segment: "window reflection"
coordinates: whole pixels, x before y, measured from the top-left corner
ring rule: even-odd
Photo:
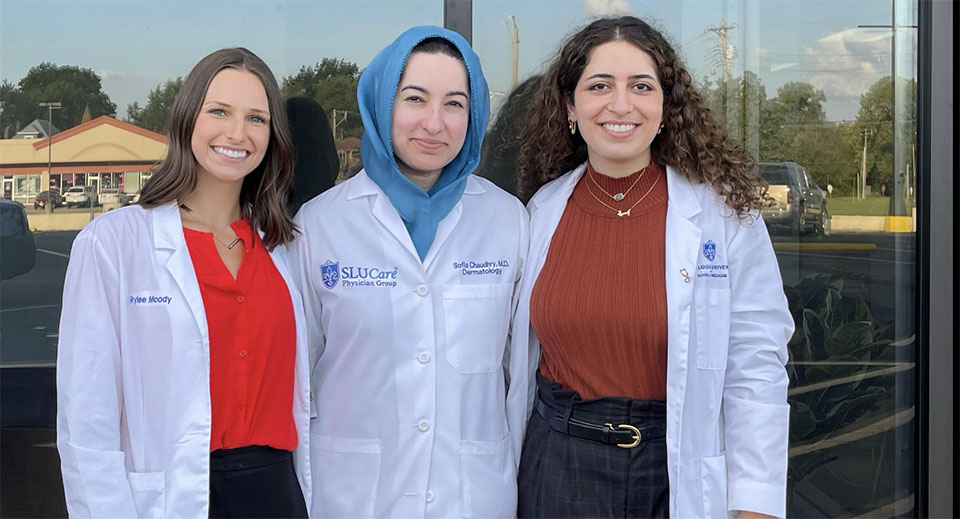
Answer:
[[[760,2],[736,1],[475,1],[473,37],[490,85],[494,116],[480,172],[512,191],[512,123],[522,111],[524,86],[565,35],[592,16],[628,12],[658,23],[675,41],[718,120],[760,162],[775,202],[766,212],[798,332],[789,345],[792,413],[789,516],[903,515],[914,508],[914,366],[916,135],[916,1]],[[283,84],[285,94],[314,96],[331,118],[343,178],[359,165],[359,121],[354,93],[357,72],[406,26],[443,22],[441,1],[391,2],[240,2],[226,13],[219,2],[159,2],[5,3],[0,20],[0,102],[0,168],[4,198],[21,202],[35,232],[35,265],[27,272],[1,282],[0,305],[2,412],[0,489],[5,516],[56,516],[64,514],[53,430],[53,385],[60,297],[70,245],[79,228],[104,207],[98,203],[100,190],[114,187],[135,196],[163,151],[149,134],[162,135],[165,114],[188,67],[206,49],[241,44],[263,55]],[[87,155],[54,141],[50,155],[33,147],[47,136],[37,134],[21,156],[8,141],[48,114],[37,104],[59,100],[64,108],[53,113],[53,129],[68,131],[103,116],[144,131],[87,136]],[[35,66],[55,79],[95,78],[96,88],[72,82],[54,99],[43,98],[22,81]],[[92,192],[51,212],[33,208],[38,194],[53,187],[65,195],[74,186],[87,186]],[[4,237],[11,221],[4,209]],[[49,35],[42,47],[36,34]]]
[[[443,24],[442,0],[289,2],[285,1],[223,3],[218,1],[172,2],[147,0],[138,2],[4,2],[0,10],[0,170],[3,189],[3,230],[4,278],[0,292],[0,394],[0,491],[3,517],[55,517],[66,516],[55,441],[55,361],[63,281],[72,243],[82,226],[102,212],[135,201],[152,168],[166,152],[165,121],[182,79],[199,57],[217,48],[242,45],[262,56],[282,83],[285,96],[306,95],[318,101],[330,118],[343,175],[358,168],[360,123],[355,94],[357,75],[376,53],[410,25]],[[34,204],[39,195],[54,188],[64,200],[49,212]],[[35,262],[19,261],[8,269],[7,253],[23,259],[29,250]],[[49,112],[38,103],[59,100],[62,108]],[[22,217],[35,232],[23,232]]]
[[[759,161],[759,172],[769,184],[772,203],[762,212],[773,238],[797,331],[789,344],[791,421],[788,517],[891,516],[910,513],[914,506],[914,386],[916,347],[914,338],[915,276],[914,194],[916,190],[916,2],[841,1],[824,4],[796,1],[770,2],[664,2],[552,2],[546,20],[542,3],[523,4],[481,0],[474,3],[474,44],[482,58],[497,109],[480,173],[499,182],[510,174],[511,160],[510,123],[517,117],[513,90],[523,97],[523,80],[541,71],[541,63],[556,50],[557,41],[591,16],[628,13],[653,21],[675,40],[701,92],[720,123]],[[512,85],[513,47],[517,39],[519,88]]]

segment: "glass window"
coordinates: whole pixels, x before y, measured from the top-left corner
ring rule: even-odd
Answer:
[[[286,97],[305,94],[321,104],[337,137],[343,171],[359,162],[360,121],[355,94],[358,75],[376,53],[411,25],[443,24],[442,0],[364,1],[173,2],[148,0],[128,3],[96,0],[75,3],[48,1],[3,1],[0,8],[0,172],[3,176],[3,196],[24,203],[36,245],[35,262],[30,270],[3,281],[0,293],[0,373],[2,414],[0,484],[3,517],[62,517],[66,515],[55,438],[55,369],[62,288],[73,239],[84,224],[101,212],[97,193],[110,188],[138,194],[153,165],[162,158],[164,125],[170,105],[184,77],[202,56],[218,48],[243,45],[259,55],[272,69]],[[75,194],[49,216],[32,204],[40,190],[72,186],[90,186],[90,192]],[[34,120],[45,130],[51,113],[54,129],[69,137],[37,150],[45,135],[28,142],[23,138]],[[4,265],[7,269],[8,223],[16,222],[3,204]],[[40,107],[38,103],[59,100],[60,109]],[[47,174],[49,160],[53,165],[53,177]]]
[[[525,80],[541,72],[557,50],[559,40],[597,15],[635,14],[662,29],[676,46],[717,119],[761,164],[760,171],[777,203],[764,210],[797,330],[789,345],[791,423],[788,517],[897,516],[913,513],[916,502],[915,384],[917,352],[914,330],[916,262],[915,243],[917,4],[916,0],[811,2],[804,0],[715,2],[698,0],[517,2],[478,0],[474,2],[474,44],[482,59],[496,110],[509,104],[512,92],[522,92]],[[496,139],[499,125],[509,128],[516,111],[495,113],[488,143]],[[498,167],[510,170],[510,149],[500,150]],[[783,186],[806,186],[810,189],[790,190]]]
[[[760,172],[763,179],[769,184],[782,184],[786,185],[790,184],[790,179],[787,168],[781,165],[778,166],[774,165],[761,165]]]

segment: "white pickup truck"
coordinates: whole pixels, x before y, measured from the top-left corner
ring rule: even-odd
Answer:
[[[68,208],[79,206],[88,207],[96,201],[96,195],[92,186],[75,186],[69,188],[64,195],[64,201]]]

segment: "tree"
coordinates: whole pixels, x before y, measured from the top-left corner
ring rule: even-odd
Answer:
[[[900,99],[895,105],[893,88],[894,84],[889,75],[875,82],[866,93],[861,96],[860,106],[855,123],[859,144],[858,160],[862,155],[863,137],[867,133],[867,183],[876,186],[885,183],[891,190],[895,183],[894,172],[904,175],[908,168],[913,172],[915,161],[913,157],[916,137],[916,98],[917,94],[916,81],[902,78],[898,80],[898,95]],[[900,163],[894,167],[895,146],[900,146]],[[895,134],[893,125],[895,106],[898,110],[898,127]]]
[[[729,136],[739,141],[750,154],[758,155],[758,141],[762,120],[763,108],[767,102],[765,89],[757,75],[749,71],[745,71],[742,77],[729,82],[723,79],[718,80],[715,84],[707,80],[701,90],[705,103],[710,109],[719,124],[724,127]]]
[[[55,110],[52,115],[52,124],[61,130],[67,129],[79,124],[85,107],[89,106],[90,113],[95,118],[103,115],[116,116],[116,106],[103,91],[100,79],[92,70],[75,66],[60,66],[46,61],[31,68],[14,89],[10,83],[5,81],[0,89],[3,103],[3,109],[0,127],[10,128],[14,131],[36,119],[47,119],[48,113],[46,109],[40,107],[39,102],[58,101],[62,104],[61,110]]]
[[[179,77],[160,84],[149,93],[146,105],[141,108],[137,102],[130,103],[127,108],[127,120],[132,123],[143,128],[159,133],[165,132],[169,114],[176,96],[183,84],[183,79]]]
[[[824,93],[808,83],[798,82],[788,82],[778,89],[777,96],[766,104],[761,120],[760,150],[762,158],[772,160],[793,160],[801,163],[802,158],[796,155],[798,141],[805,132],[822,130],[826,119],[822,105],[826,99]]]
[[[20,128],[27,124],[33,119],[24,121],[16,119],[15,108],[23,104],[22,96],[15,85],[4,79],[0,84],[0,134],[4,138],[12,137]]]
[[[335,58],[323,58],[320,62],[312,66],[303,66],[296,75],[284,78],[282,82],[282,90],[285,97],[304,95],[317,100],[328,115],[333,116],[334,110],[347,112],[347,117],[343,123],[339,123],[339,117],[336,137],[354,136],[359,137],[362,132],[362,127],[356,95],[357,86],[361,70],[355,63]]]
[[[779,88],[776,97],[761,103],[759,118],[759,159],[765,161],[793,161],[806,167],[817,182],[822,185],[831,184],[841,193],[851,190],[858,166],[855,135],[851,125],[827,122],[823,105],[826,99],[824,93],[808,83],[790,82]]]

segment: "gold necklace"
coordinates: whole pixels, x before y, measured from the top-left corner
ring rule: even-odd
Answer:
[[[654,182],[648,190],[629,208],[625,212],[610,206],[597,197],[589,187],[589,185],[586,186],[588,191],[594,199],[607,208],[617,212],[618,217],[630,216],[631,210],[635,207],[650,194],[659,181],[660,175],[658,174]]]
[[[635,180],[626,191],[613,195],[608,192],[601,186],[599,184],[588,171],[588,176],[597,188],[615,201],[619,202],[623,200],[636,185],[653,162],[651,161],[647,166],[641,169],[639,174]]]
[[[239,237],[236,237],[228,244],[218,238],[215,233],[211,230],[209,234],[214,238],[214,240],[231,251],[241,240]],[[190,219],[194,221],[202,224],[209,229],[212,229],[211,226],[205,223],[194,217],[191,209],[184,204],[180,204],[180,208],[184,210],[191,215]]]

